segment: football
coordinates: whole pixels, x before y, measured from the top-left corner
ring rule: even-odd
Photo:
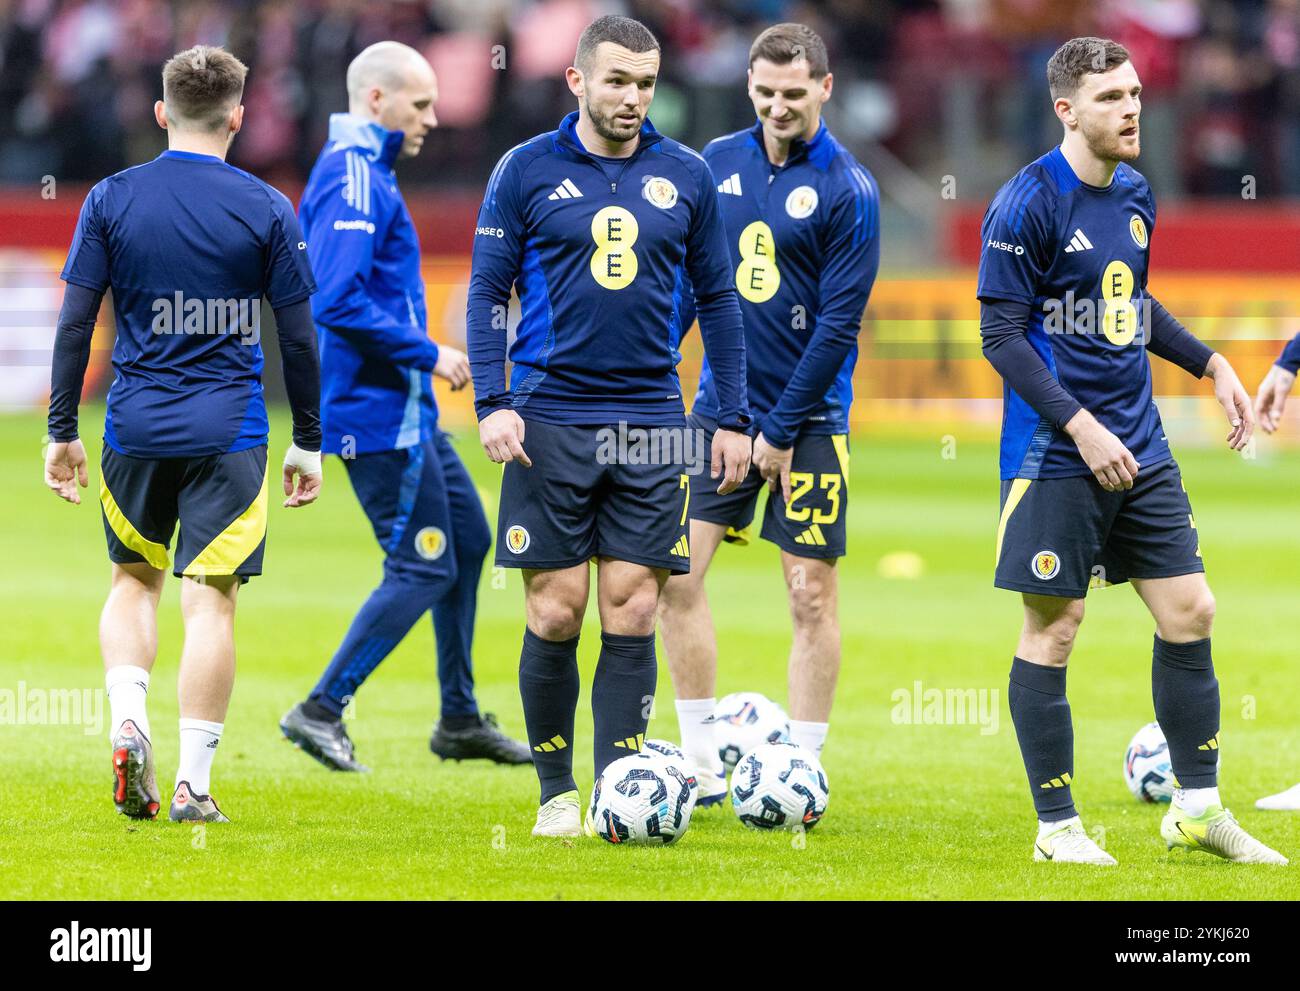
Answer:
[[[787,742],[761,745],[747,753],[736,766],[731,779],[731,794],[733,807],[740,821],[751,828],[770,830],[813,829],[825,814],[829,797],[829,786],[825,772],[816,756],[809,750]]]
[[[679,767],[688,773],[688,777],[694,775],[694,766],[681,747],[671,741],[660,739],[646,739],[643,744],[642,751],[657,754],[677,763]]]
[[[643,752],[619,759],[607,766],[594,785],[590,806],[590,819],[598,836],[612,844],[664,845],[674,843],[684,835],[689,825],[696,798],[695,781],[675,760],[654,752]]]
[[[731,693],[722,698],[707,721],[714,724],[718,749],[726,772],[730,772],[745,754],[763,744],[789,741],[788,717],[782,707],[762,694],[753,692]]]
[[[1170,762],[1166,739],[1158,723],[1150,722],[1139,729],[1129,743],[1124,757],[1123,772],[1125,783],[1135,797],[1144,802],[1170,802],[1176,785]]]

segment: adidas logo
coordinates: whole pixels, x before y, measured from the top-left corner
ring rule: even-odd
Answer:
[[[565,749],[567,744],[563,737],[557,734],[547,741],[533,747],[534,751],[547,753],[554,752]]]
[[[1076,229],[1068,245],[1065,249],[1066,253],[1080,252],[1092,249],[1093,246],[1081,229]]]
[[[1064,772],[1058,777],[1053,777],[1050,781],[1039,784],[1039,789],[1051,789],[1065,787],[1071,784],[1071,776],[1068,772]]]
[[[575,198],[579,198],[584,195],[568,177],[560,185],[556,187],[555,191],[548,196],[548,200],[559,200]]]
[[[678,539],[671,552],[675,556],[689,558],[689,547],[686,535],[682,535]]]
[[[796,543],[813,546],[826,546],[827,542],[819,524],[813,524],[795,537]]]
[[[613,741],[613,746],[617,748],[621,748],[639,752],[643,749],[644,737],[644,733],[640,733],[633,737],[629,737],[622,740]]]
[[[721,193],[736,195],[742,195],[741,180],[738,172],[733,174],[717,186],[717,191]]]

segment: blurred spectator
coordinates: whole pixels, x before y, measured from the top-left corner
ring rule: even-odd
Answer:
[[[1144,83],[1144,170],[1159,195],[1240,196],[1244,176],[1254,176],[1258,196],[1300,195],[1300,0],[600,0],[0,0],[0,182],[29,183],[48,175],[85,183],[156,154],[166,143],[151,117],[162,63],[173,52],[199,42],[226,45],[249,65],[245,125],[230,160],[276,182],[302,182],[325,140],[329,113],[346,110],[345,70],[352,57],[373,41],[394,37],[425,51],[439,73],[441,127],[429,137],[424,155],[403,165],[403,183],[478,188],[493,161],[511,145],[555,124],[574,104],[562,78],[582,26],[602,11],[622,12],[646,21],[664,46],[663,63],[653,118],[659,127],[697,147],[721,133],[747,126],[753,116],[743,88],[749,45],[760,28],[778,20],[803,20],[823,34],[829,48],[839,96],[831,119],[850,143],[879,142],[927,182],[963,166],[962,198],[986,197],[1011,171],[1060,140],[1045,84],[1045,61],[1059,43],[1077,34],[1107,34],[1129,47]]]

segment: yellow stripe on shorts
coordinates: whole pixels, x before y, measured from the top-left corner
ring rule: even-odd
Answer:
[[[995,560],[995,564],[1000,561],[1001,553],[1006,527],[1010,517],[1030,486],[1032,479],[1014,479],[1005,505],[1002,511],[997,532],[997,546]]]
[[[268,458],[267,468],[260,491],[248,508],[207,545],[184,570],[185,576],[196,577],[208,575],[217,576],[233,575],[238,567],[253,553],[265,537],[267,526],[268,492],[269,474],[271,462]]]
[[[145,539],[120,509],[101,472],[100,502],[110,527],[121,542],[130,550],[141,555],[149,565],[160,570],[169,567],[168,549],[164,545]]]
[[[845,489],[847,489],[849,482],[849,454],[847,434],[833,434],[831,438],[839,463]]]

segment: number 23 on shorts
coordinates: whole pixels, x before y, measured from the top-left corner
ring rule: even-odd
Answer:
[[[840,493],[843,481],[840,473],[820,473],[791,471],[790,475],[791,487],[791,497],[785,509],[786,518],[795,522],[811,522],[821,524],[832,524],[837,521],[840,511]],[[825,499],[830,505],[825,511],[819,507],[801,506],[797,505],[815,486],[826,493]]]

